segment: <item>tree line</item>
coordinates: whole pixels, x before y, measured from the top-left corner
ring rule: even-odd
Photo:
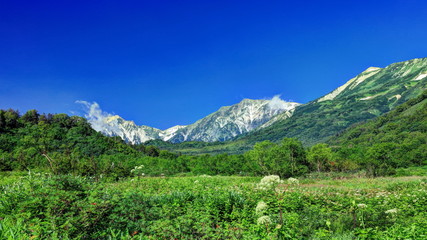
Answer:
[[[62,114],[40,114],[35,110],[31,110],[22,115],[17,110],[0,110],[0,171],[27,170],[48,171],[57,174],[72,174],[90,176],[104,176],[119,178],[139,175],[150,176],[199,175],[203,174],[212,175],[247,175],[251,176],[278,175],[282,177],[298,176],[311,172],[340,171],[350,171],[365,170],[370,176],[376,176],[393,174],[395,168],[421,165],[425,164],[427,154],[425,132],[411,137],[413,142],[406,144],[401,148],[390,142],[376,142],[372,144],[350,144],[348,140],[332,141],[332,147],[325,143],[320,143],[308,148],[304,147],[299,140],[291,138],[285,138],[279,142],[264,141],[256,143],[252,149],[242,154],[230,155],[225,153],[214,155],[207,154],[198,156],[180,154],[165,150],[149,145],[128,145],[119,137],[107,137],[93,130],[87,120],[81,117]],[[397,154],[397,150],[411,152],[411,157],[401,158],[403,154]],[[137,174],[131,170],[138,166],[143,166]],[[350,129],[350,135],[359,130]],[[425,112],[426,107],[420,110]]]

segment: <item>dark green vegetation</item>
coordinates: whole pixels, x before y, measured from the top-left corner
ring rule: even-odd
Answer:
[[[349,81],[340,91],[336,90],[332,93],[296,108],[292,117],[278,121],[267,127],[253,131],[232,141],[217,143],[212,143],[201,146],[196,143],[186,143],[170,145],[157,142],[150,143],[172,151],[192,154],[215,153],[221,152],[226,153],[242,153],[252,148],[255,143],[266,140],[278,142],[285,137],[298,139],[306,146],[311,146],[321,142],[325,142],[330,138],[341,132],[351,125],[377,117],[393,109],[397,106],[421,94],[427,87],[427,77],[416,80],[418,76],[427,73],[427,58],[423,58],[392,64],[382,69],[368,69]]]
[[[427,90],[418,97],[412,99],[386,114],[363,124],[359,124],[350,128],[339,135],[329,140],[341,157],[357,163],[365,162],[367,170],[372,172],[375,176],[375,171],[380,171],[385,168],[392,170],[396,168],[412,165],[427,165]]]
[[[135,146],[127,145],[118,137],[110,138],[102,135],[93,130],[85,119],[80,117],[70,117],[64,114],[50,115],[39,115],[36,110],[31,110],[21,116],[14,110],[0,110],[0,171],[25,170],[35,170],[52,172],[54,174],[72,174],[97,177],[102,176],[116,179],[131,176],[131,170],[138,166],[144,165],[143,174],[152,176],[184,174],[239,175],[254,175],[275,174],[283,176],[292,176],[307,172],[309,166],[305,158],[305,150],[300,143],[292,139],[285,139],[281,145],[271,143],[268,148],[258,150],[261,151],[271,151],[275,149],[273,155],[270,154],[269,158],[280,156],[281,160],[264,167],[262,162],[269,159],[251,157],[252,152],[259,152],[256,149],[245,155],[232,155],[224,154],[193,156],[176,154],[151,146],[139,145]],[[286,167],[285,162],[290,159],[295,170],[289,171],[278,171]],[[294,157],[293,152],[298,152]]]
[[[305,179],[300,181],[291,179],[283,183],[269,176],[263,179],[246,177],[217,177],[139,178],[116,182],[97,181],[92,178],[67,175],[57,176],[40,173],[32,173],[22,176],[2,176],[0,183],[0,239],[425,239],[427,235],[427,178],[417,177],[333,180]]]
[[[237,141],[215,142],[207,142],[193,141],[189,141],[178,143],[173,143],[160,140],[150,140],[146,142],[145,141],[144,145],[153,146],[166,150],[179,153],[193,155],[210,154],[233,153],[241,154],[250,149],[247,145],[241,144]]]
[[[74,173],[86,175],[92,175],[97,174],[100,170],[107,171],[114,161],[114,168],[122,168],[122,161],[125,156],[137,156],[139,153],[131,147],[123,143],[121,139],[117,137],[113,138],[106,137],[92,129],[90,125],[84,118],[74,116],[70,117],[66,114],[46,115],[41,115],[35,110],[31,110],[21,116],[17,111],[11,110],[0,110],[0,170],[5,171],[31,169],[37,168],[42,169],[48,169],[54,173]],[[123,155],[122,159],[118,158]],[[106,159],[108,155],[110,158]]]

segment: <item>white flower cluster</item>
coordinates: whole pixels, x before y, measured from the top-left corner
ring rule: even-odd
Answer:
[[[399,209],[393,208],[395,209],[391,209],[384,212],[387,214],[392,215],[397,214],[398,210]]]
[[[299,183],[300,183],[298,179],[290,177],[291,178],[287,179],[287,183],[290,185],[299,185]]]
[[[367,208],[367,205],[365,204],[360,204],[356,205],[358,206],[358,208],[364,209],[362,208]]]
[[[280,180],[280,177],[276,175],[271,175],[263,177],[258,185],[258,188],[262,190],[270,190],[277,186],[278,184],[283,183],[283,180]]]
[[[268,207],[268,205],[263,201],[262,201],[258,202],[258,203],[255,210],[256,210],[256,214],[259,215],[263,214]]]
[[[268,225],[272,223],[272,221],[270,217],[268,216],[262,216],[257,219],[257,224],[260,225]]]
[[[145,175],[142,171],[142,170],[144,167],[144,165],[139,165],[141,166],[135,166],[134,169],[130,170],[132,171],[130,172],[136,176],[140,175],[141,176],[145,176]]]

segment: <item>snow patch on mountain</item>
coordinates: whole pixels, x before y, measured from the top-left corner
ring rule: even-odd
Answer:
[[[324,96],[317,100],[318,103],[321,102],[329,100],[332,100],[342,92],[352,83],[357,79],[353,78],[343,85],[339,87],[330,93]]]
[[[370,67],[364,71],[360,74],[354,78],[353,78],[348,81],[343,85],[339,87],[330,93],[322,97],[317,100],[318,103],[323,101],[332,100],[336,97],[346,89],[349,88],[349,89],[353,89],[358,85],[370,77],[378,73],[381,68],[375,67]]]
[[[363,72],[370,72],[379,70],[382,68],[376,67],[370,67]]]
[[[393,98],[397,98],[395,99],[398,100],[402,97],[400,94],[397,94],[389,98],[388,99],[388,100],[392,100]]]
[[[421,80],[427,77],[427,73],[423,73],[425,74],[421,74],[414,79],[416,81]]]
[[[358,85],[363,82],[370,77],[379,72],[377,71],[382,69],[380,68],[370,67],[355,78],[354,83],[353,81],[349,88],[349,89],[353,89]]]
[[[176,133],[176,132],[188,126],[182,125],[178,125],[173,127],[172,127],[163,131],[159,133],[160,139],[162,139],[164,141],[168,141],[177,134]]]
[[[358,99],[364,101],[373,99],[379,96],[382,96],[384,94],[382,93],[378,94],[375,95],[369,96],[362,98]]]

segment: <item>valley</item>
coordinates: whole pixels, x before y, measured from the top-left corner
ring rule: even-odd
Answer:
[[[98,118],[90,117],[90,111],[86,118],[64,114],[41,114],[35,109],[22,114],[12,109],[0,110],[0,192],[0,239],[268,239],[423,239],[427,234],[425,215],[427,203],[427,95],[426,84],[427,58],[393,64],[385,68],[369,68],[332,92],[305,104],[286,102],[277,97],[269,100],[243,100],[238,104],[224,107],[191,125],[174,127],[164,131],[146,126],[139,126],[116,115],[98,114]],[[91,111],[100,112],[99,106],[87,104]]]

